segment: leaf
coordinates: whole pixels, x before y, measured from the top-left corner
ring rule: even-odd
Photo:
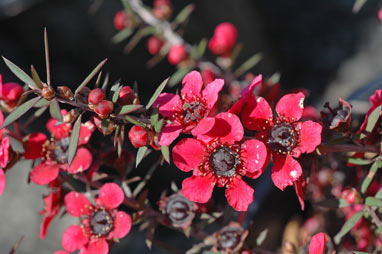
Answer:
[[[25,83],[32,89],[37,89],[33,80],[33,79],[17,66],[9,60],[4,57],[3,58],[3,59],[5,63],[8,67],[19,79]]]
[[[41,98],[33,107],[41,108],[42,107],[46,107],[50,105],[50,101],[47,100],[43,98]]]
[[[50,106],[49,108],[51,116],[57,120],[62,123],[63,121],[59,104],[56,98],[55,98],[51,100]]]
[[[375,195],[374,197],[378,199],[382,199],[382,189],[380,189]]]
[[[155,126],[158,121],[159,117],[159,107],[155,107],[153,110],[151,115],[150,118],[151,125]]]
[[[191,50],[190,56],[192,59],[196,59],[196,60],[202,57],[206,49],[208,40],[204,38],[204,39],[201,40],[198,46],[193,47]]]
[[[149,109],[155,101],[159,95],[163,90],[167,84],[169,80],[169,78],[168,78],[164,80],[158,87],[155,91],[153,95],[150,99],[146,106],[146,109]]]
[[[362,211],[355,213],[352,217],[345,222],[340,231],[340,232],[337,233],[334,238],[334,242],[337,244],[339,244],[343,236],[345,236],[354,226],[362,217],[364,212]]]
[[[371,162],[373,161],[364,159],[358,158],[348,158],[348,161],[347,162],[352,164],[359,165],[367,165],[373,163]]]
[[[114,103],[116,103],[119,97],[120,92],[123,86],[118,85],[117,89],[113,92],[112,101]]]
[[[135,120],[137,119],[133,116],[126,115],[124,116],[126,120],[135,125],[142,126],[140,127],[146,128],[145,124],[142,123],[137,120]]]
[[[382,207],[382,200],[378,199],[374,197],[367,197],[365,201],[365,205],[378,207]]]
[[[122,106],[118,113],[120,115],[128,114],[132,112],[134,112],[144,107],[142,106],[144,105],[134,104],[130,104],[128,105]]]
[[[169,165],[170,163],[169,147],[167,146],[161,146],[161,152],[164,158]]]
[[[98,88],[100,85],[102,74],[102,70],[101,70],[98,75],[95,85],[95,88]]]
[[[78,144],[79,136],[80,132],[81,122],[82,115],[79,115],[73,127],[68,150],[68,163],[70,166],[72,162],[76,153],[77,148]]]
[[[259,62],[262,60],[262,55],[261,53],[257,53],[251,57],[247,60],[234,72],[234,76],[237,77],[241,76],[243,74],[253,67]]]
[[[143,37],[147,36],[151,34],[154,34],[156,30],[155,28],[151,26],[148,26],[136,32],[135,35],[134,35],[126,46],[125,49],[126,52],[129,52],[135,48],[135,47]]]
[[[353,9],[353,13],[358,13],[362,7],[363,7],[367,0],[357,0],[354,2]]]
[[[32,77],[34,82],[38,88],[42,89],[43,87],[43,85],[40,79],[38,74],[33,65],[32,64],[31,69]]]
[[[109,83],[109,73],[107,73],[104,80],[102,87],[102,91],[103,89],[105,91]]]
[[[41,97],[36,97],[34,98],[33,98],[23,104],[19,106],[6,117],[1,127],[0,128],[2,129],[6,127],[18,119],[32,108],[37,102]]]
[[[85,79],[78,87],[75,91],[75,94],[78,94],[91,80],[100,70],[106,62],[107,60],[107,58],[106,58],[97,65],[93,70]]]
[[[372,165],[367,175],[364,179],[361,185],[361,192],[362,194],[366,193],[367,189],[371,183],[378,169],[382,167],[382,162],[377,160],[372,164]]]
[[[48,108],[47,105],[46,107],[42,107],[35,111],[34,116],[37,117],[41,116]]]
[[[161,120],[157,122],[154,126],[154,129],[156,133],[160,133],[161,130],[164,123],[164,119],[161,119]]]
[[[175,18],[173,22],[175,26],[181,24],[189,18],[190,14],[194,11],[195,7],[195,5],[194,4],[190,4],[188,5],[182,9],[179,13]]]
[[[184,68],[178,69],[170,78],[169,83],[169,87],[172,87],[179,83],[183,78],[190,70],[190,69],[186,67]]]
[[[115,35],[112,38],[112,42],[116,44],[117,44],[128,38],[133,32],[133,30],[128,28],[126,28],[120,31]]]
[[[137,152],[136,161],[136,167],[138,167],[138,166],[144,157],[147,151],[148,151],[148,147],[146,146],[142,147],[140,147]]]
[[[371,254],[369,252],[355,251],[353,251],[353,254]]]
[[[256,240],[256,244],[259,246],[263,243],[266,238],[268,231],[268,229],[264,229],[259,235]]]
[[[381,113],[382,105],[380,105],[380,106],[374,109],[369,116],[368,119],[365,130],[364,132],[369,133],[371,133],[375,126],[378,120]],[[365,138],[366,136],[366,134],[365,133],[361,133],[360,138],[361,139]]]

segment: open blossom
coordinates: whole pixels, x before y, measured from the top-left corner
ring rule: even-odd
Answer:
[[[0,158],[0,196],[1,196],[4,190],[5,186],[5,175],[3,169],[4,168],[7,166],[9,159],[9,150],[10,146],[9,139],[8,137],[3,137],[3,135],[4,129],[1,129],[0,132]],[[0,127],[3,123],[4,118],[2,113],[0,110]],[[0,78],[1,79],[1,75]]]
[[[253,178],[259,177],[263,171],[265,162],[267,157],[267,151],[265,146],[262,142],[255,139],[243,140],[244,130],[239,118],[235,115],[230,113],[221,113],[214,117],[209,117],[200,121],[199,125],[192,130],[192,134],[198,138],[186,138],[177,143],[173,149],[172,154],[175,165],[180,169],[186,172],[193,170],[193,175],[183,181],[182,188],[183,195],[192,201],[200,203],[206,203],[211,197],[215,185],[226,188],[225,194],[230,205],[235,209],[239,211],[245,211],[253,200],[253,196],[254,190],[242,180],[242,176],[247,176]]]
[[[273,116],[272,110],[266,100],[262,97],[258,97],[256,106],[249,111],[245,111],[246,115],[242,118],[245,127],[251,130],[258,131],[257,137],[265,142],[273,157],[272,180],[277,187],[282,190],[288,185],[292,185],[298,180],[302,174],[302,168],[298,161],[294,159],[299,157],[303,153],[310,153],[314,151],[317,146],[321,143],[321,136],[322,126],[318,123],[309,120],[304,122],[299,121],[303,113],[303,109],[304,93],[288,94],[282,97],[276,105],[276,115]]]
[[[115,209],[124,201],[124,195],[122,190],[116,183],[107,183],[102,186],[94,205],[82,194],[77,192],[70,192],[65,197],[65,202],[66,210],[70,215],[81,218],[81,225],[72,225],[67,228],[63,235],[62,241],[62,245],[65,250],[69,252],[73,252],[80,249],[80,253],[93,254],[105,254],[109,253],[109,245],[107,241],[115,238],[119,239],[125,237],[130,230],[132,223],[130,215],[122,211]]]
[[[73,174],[86,170],[90,167],[92,160],[92,156],[89,150],[81,146],[88,142],[95,128],[91,121],[81,124],[80,133],[76,154],[70,166],[68,164],[68,151],[70,140],[71,128],[71,124],[65,123],[56,126],[57,120],[53,119],[50,119],[47,124],[47,129],[51,132],[52,137],[49,141],[44,133],[34,133],[29,136],[26,146],[24,155],[25,159],[35,159],[42,158],[42,162],[33,168],[30,175],[32,182],[42,185],[47,184],[56,179],[60,169]]]
[[[184,77],[182,82],[183,86],[181,90],[181,96],[177,95],[178,94],[165,93],[160,94],[154,104],[153,107],[159,106],[159,113],[164,117],[169,118],[169,123],[165,125],[159,137],[159,145],[166,146],[170,144],[178,137],[181,132],[189,133],[192,129],[196,127],[201,120],[208,116],[208,115],[218,99],[218,95],[224,85],[224,80],[220,79],[216,79],[210,83],[203,89],[203,81],[200,73],[196,71],[192,71]]]

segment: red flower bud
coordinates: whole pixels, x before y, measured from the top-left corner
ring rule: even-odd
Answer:
[[[175,45],[171,47],[168,56],[168,60],[170,64],[175,65],[186,59],[187,55],[186,49],[185,45]]]
[[[229,55],[232,49],[236,42],[237,36],[237,31],[236,27],[232,24],[228,22],[225,22],[220,24],[215,28],[214,35],[210,40],[208,46],[212,53],[216,55]]]
[[[107,118],[109,114],[113,111],[114,107],[113,103],[110,101],[104,100],[100,102],[95,106],[94,110],[98,115],[99,117],[103,119]]]
[[[45,85],[44,86],[41,93],[42,97],[46,99],[46,100],[50,100],[54,98],[55,94],[54,89],[52,87]]]
[[[164,44],[164,42],[157,37],[156,36],[152,36],[148,39],[147,43],[147,47],[150,54],[155,55],[159,53],[161,49]]]
[[[121,10],[116,13],[114,17],[114,26],[117,30],[121,30],[125,28],[126,26],[126,22],[127,16],[125,12]]]
[[[352,188],[350,189],[346,189],[342,191],[341,196],[345,199],[347,203],[352,204],[354,204],[359,203],[361,198],[359,193],[358,193],[356,189]]]
[[[69,87],[65,86],[59,86],[58,88],[57,86],[57,91],[60,97],[71,100],[73,100],[74,96],[73,98],[73,93]]]
[[[137,148],[145,146],[148,144],[148,133],[143,127],[135,125],[130,130],[128,136],[131,143],[135,148]]]
[[[15,83],[9,82],[11,83],[7,83],[3,84],[0,93],[0,99],[4,100],[6,103],[10,102],[14,102],[18,100],[24,91],[22,86],[16,83]]]
[[[119,97],[116,104],[123,105],[133,104],[133,102],[135,98],[136,97],[134,92],[132,88],[128,86],[125,86],[120,90]]]
[[[88,102],[91,104],[96,105],[100,102],[105,99],[106,96],[105,91],[100,88],[96,88],[96,89],[91,90],[88,96]]]
[[[108,128],[103,128],[102,125],[102,120],[98,117],[94,115],[93,115],[91,119],[94,124],[100,132],[104,135],[110,135],[116,128],[116,126],[113,121],[110,121],[107,127]]]

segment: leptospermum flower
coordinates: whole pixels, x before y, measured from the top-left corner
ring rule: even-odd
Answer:
[[[26,144],[26,150],[24,154],[25,159],[35,159],[42,158],[42,162],[33,168],[30,175],[31,180],[36,184],[43,185],[49,183],[57,178],[60,169],[73,174],[84,171],[90,167],[92,160],[92,156],[89,150],[81,146],[88,142],[95,128],[93,124],[89,121],[84,124],[81,124],[77,152],[70,166],[68,164],[68,150],[70,141],[71,129],[72,125],[67,123],[56,125],[57,120],[53,119],[50,119],[47,124],[47,129],[51,132],[52,137],[49,141],[44,133],[34,133],[30,135]]]
[[[239,211],[246,211],[249,205],[253,200],[253,196],[254,190],[241,179],[243,175],[253,178],[257,178],[263,172],[264,166],[267,156],[267,151],[265,146],[261,141],[254,139],[243,140],[244,130],[239,118],[233,114],[224,112],[219,114],[215,117],[209,117],[200,121],[197,127],[192,130],[192,134],[198,138],[186,138],[177,143],[172,151],[173,159],[176,166],[183,171],[188,172],[193,170],[193,175],[183,181],[182,188],[183,195],[192,201],[200,203],[206,203],[211,197],[215,185],[222,187],[227,187],[225,193],[229,204],[235,209]]]
[[[372,104],[367,113],[365,117],[365,119],[360,128],[360,131],[358,132],[364,132],[366,128],[368,120],[370,115],[375,109],[381,105],[382,105],[382,89],[378,89],[380,90],[376,90],[374,94],[369,98],[370,103]],[[366,137],[369,140],[373,139],[373,137],[378,136],[377,129],[382,127],[377,123],[371,132],[372,133],[367,133]]]
[[[5,188],[5,175],[3,169],[7,166],[9,159],[9,151],[10,145],[9,138],[7,137],[3,137],[3,135],[4,129],[1,129],[0,132],[0,179],[0,196],[1,196]],[[4,118],[2,113],[0,110],[0,126],[2,125]],[[1,79],[1,75],[0,77]]]
[[[211,110],[214,106],[218,98],[218,95],[224,85],[224,80],[220,79],[216,79],[210,83],[203,89],[203,81],[200,73],[196,71],[192,71],[184,77],[182,82],[183,86],[181,92],[181,96],[177,95],[178,94],[165,93],[160,94],[153,107],[159,106],[159,113],[164,117],[169,118],[169,123],[165,125],[159,137],[159,144],[163,146],[168,146],[178,137],[181,132],[189,133],[192,129],[196,127],[201,120],[207,117]]]
[[[250,112],[246,111],[246,115],[242,118],[245,127],[251,130],[258,131],[257,137],[265,142],[273,157],[272,180],[277,187],[282,190],[287,186],[292,185],[299,179],[302,174],[302,168],[298,161],[294,159],[299,157],[303,153],[310,153],[314,151],[317,146],[321,143],[321,136],[322,126],[318,123],[309,120],[304,122],[299,121],[303,113],[304,105],[304,93],[288,94],[282,97],[276,105],[276,115],[273,116],[272,110],[266,100],[262,97],[258,97],[256,106]]]
[[[321,232],[313,236],[310,243],[309,248],[309,254],[323,254],[325,250],[326,244],[326,238],[325,234]]]
[[[99,192],[99,195],[94,205],[82,194],[77,192],[70,192],[65,197],[65,201],[66,211],[72,216],[81,218],[81,225],[72,225],[67,228],[63,235],[62,241],[62,245],[65,250],[69,252],[73,252],[80,249],[80,253],[93,254],[105,254],[109,253],[109,246],[108,241],[114,238],[119,239],[125,237],[131,228],[132,222],[130,215],[122,211],[115,209],[124,201],[124,195],[122,190],[116,183],[107,183],[102,186]]]

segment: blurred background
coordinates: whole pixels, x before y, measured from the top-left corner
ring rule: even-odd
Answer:
[[[177,0],[172,2],[175,14],[190,2],[195,3],[195,10],[190,19],[184,37],[189,43],[197,43],[202,38],[210,38],[216,25],[227,20],[238,28],[238,41],[245,45],[237,61],[242,62],[255,53],[262,52],[263,60],[252,69],[252,73],[269,76],[278,71],[281,75],[281,86],[284,91],[298,87],[306,88],[311,92],[307,102],[321,108],[326,100],[336,103],[337,97],[350,98],[356,103],[355,111],[364,112],[368,96],[377,88],[382,88],[382,26],[376,15],[382,4],[379,0],[368,0],[358,13],[353,13],[354,0],[327,0],[313,1],[291,0],[245,0],[195,1]],[[97,1],[83,0],[0,0],[0,53],[28,72],[32,63],[40,73],[44,73],[43,28],[47,27],[49,38],[52,79],[53,86],[66,85],[72,87],[78,86],[91,70],[104,58],[109,59],[103,70],[110,72],[111,82],[121,78],[123,84],[131,85],[134,81],[138,82],[142,101],[146,102],[159,83],[173,73],[176,69],[165,60],[149,71],[144,65],[150,59],[145,39],[129,54],[123,54],[124,43],[114,45],[110,40],[117,32],[113,25],[114,14],[123,7],[118,0]],[[29,166],[26,162],[6,174],[6,189],[0,200],[0,249],[5,254],[21,236],[26,236],[16,253],[35,253],[46,254],[61,249],[61,236],[66,227],[77,221],[67,217],[54,221],[46,239],[42,241],[38,238],[39,226],[42,218],[37,214],[42,208],[43,188],[26,184]],[[293,188],[288,188],[283,192],[271,187],[264,191],[255,192],[259,197],[253,219],[259,230],[270,227],[270,236],[274,235],[267,248],[273,249],[279,246],[282,230],[287,221],[296,215],[307,216],[309,209],[304,213],[299,212],[299,205]],[[112,253],[168,253],[154,246],[153,251],[149,252],[144,243],[144,235],[133,232],[114,248]],[[164,184],[170,183],[169,174],[179,183],[186,175],[166,165],[156,172],[150,187],[150,200],[156,201]],[[191,248],[192,241],[168,229],[161,229],[156,237],[182,249]],[[0,72],[3,76],[3,82],[18,81],[4,64],[0,62]],[[36,123],[31,129],[36,131],[45,127]],[[260,180],[265,185],[269,185],[265,180]]]

